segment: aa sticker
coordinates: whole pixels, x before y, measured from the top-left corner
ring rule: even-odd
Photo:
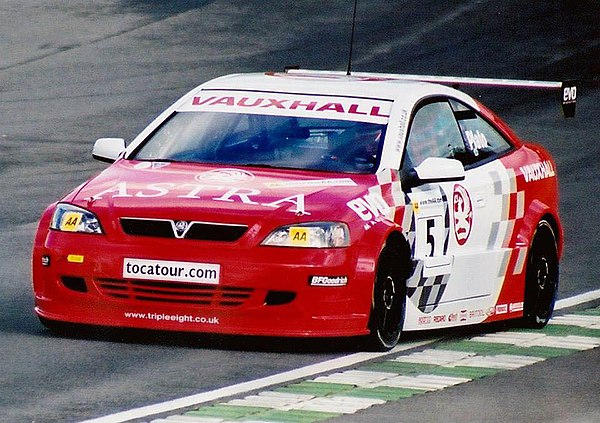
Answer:
[[[418,201],[412,201],[413,212],[418,213],[420,209],[420,206]]]
[[[299,227],[291,227],[290,230],[290,234],[291,244],[305,246],[309,244],[308,233],[308,229]]]
[[[60,230],[69,232],[73,232],[77,231],[77,229],[82,219],[83,213],[79,212],[66,212],[62,217],[60,224]]]

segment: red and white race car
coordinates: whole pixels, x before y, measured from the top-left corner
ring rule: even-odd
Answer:
[[[284,73],[248,74],[222,77],[198,86],[165,111],[126,147],[124,139],[98,139],[92,155],[98,159],[115,163],[46,209],[41,219],[33,250],[33,282],[36,314],[51,329],[66,323],[211,333],[305,337],[367,335],[375,349],[392,349],[403,330],[422,330],[520,318],[529,326],[544,326],[553,311],[562,245],[555,162],[541,146],[523,143],[495,114],[466,94],[444,85],[420,82],[396,75],[292,71]]]

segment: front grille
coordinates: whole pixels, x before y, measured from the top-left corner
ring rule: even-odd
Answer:
[[[246,225],[239,225],[191,221],[193,222],[178,221],[166,219],[156,219],[134,218],[125,217],[120,219],[121,225],[124,232],[129,235],[168,238],[179,238],[195,240],[234,242],[241,238],[248,229]]]
[[[107,279],[95,279],[96,287],[102,294],[114,298],[127,299],[147,302],[178,303],[201,305],[226,306],[241,306],[250,299],[254,291],[252,288],[234,287],[229,287],[213,285],[172,282],[146,281],[140,280]]]
[[[184,237],[188,239],[201,240],[225,241],[230,242],[237,241],[247,230],[247,226],[227,225],[217,225],[208,223],[194,222]]]
[[[151,236],[169,238],[173,238],[175,237],[171,221],[163,220],[137,219],[121,218],[121,224],[125,234],[143,236]]]

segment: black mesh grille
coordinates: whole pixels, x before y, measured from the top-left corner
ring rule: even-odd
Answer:
[[[189,239],[200,240],[226,241],[231,242],[238,240],[246,231],[248,227],[242,226],[216,225],[214,224],[201,223],[195,222],[191,227],[186,234],[185,238]]]
[[[170,221],[162,220],[164,221],[156,220],[134,219],[123,218],[120,222],[125,233],[130,235],[162,237],[167,238],[175,238],[174,232]]]
[[[250,288],[238,287],[226,287],[214,285],[198,284],[175,282],[146,281],[138,280],[107,279],[95,279],[96,288],[103,294],[109,297],[135,300],[147,302],[180,303],[203,305],[234,306],[241,306],[252,297],[254,290]]]
[[[175,221],[167,220],[152,219],[120,218],[121,225],[124,232],[129,235],[138,236],[144,236],[166,238],[180,238],[198,240],[232,242],[236,241],[242,237],[247,230],[247,226],[200,222],[189,222],[187,230],[183,231],[176,236]]]

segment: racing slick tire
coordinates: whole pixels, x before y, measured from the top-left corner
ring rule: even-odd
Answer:
[[[556,236],[552,227],[545,219],[538,224],[527,260],[524,305],[523,326],[531,328],[542,328],[547,324],[553,313],[559,278],[559,269]]]
[[[369,326],[370,332],[368,339],[368,348],[376,351],[387,351],[395,347],[401,336],[405,315],[406,287],[407,272],[405,259],[398,248],[390,247],[385,247],[380,255],[374,285],[372,303]]]

